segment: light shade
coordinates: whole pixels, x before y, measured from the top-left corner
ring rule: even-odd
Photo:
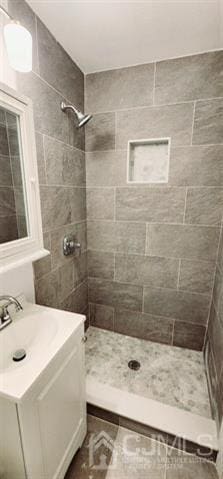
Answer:
[[[18,23],[12,21],[4,27],[4,35],[10,66],[17,71],[22,72],[28,72],[32,70],[32,36],[28,30]]]

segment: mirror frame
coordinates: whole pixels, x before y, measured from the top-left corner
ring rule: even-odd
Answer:
[[[28,98],[20,94],[6,85],[0,82],[0,106],[19,116],[20,132],[22,155],[21,159],[23,172],[23,181],[26,212],[27,226],[28,236],[23,238],[0,244],[0,273],[13,267],[37,260],[50,253],[43,248],[43,237],[38,175],[35,136],[32,101]]]

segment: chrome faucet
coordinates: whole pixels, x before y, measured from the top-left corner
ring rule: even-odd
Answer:
[[[5,295],[1,296],[0,297],[0,302],[2,301],[6,301],[6,303],[4,303],[2,307],[0,304],[0,331],[12,322],[12,319],[8,310],[8,308],[9,306],[14,304],[17,312],[23,309],[22,305],[21,305],[17,299],[11,296]]]

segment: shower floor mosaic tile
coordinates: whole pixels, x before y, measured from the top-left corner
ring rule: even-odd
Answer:
[[[93,327],[89,327],[87,334],[88,339],[86,345],[86,366],[87,374],[105,384],[161,402],[211,419],[210,405],[202,353],[186,349],[164,345],[127,336]],[[139,361],[142,367],[137,371],[128,369],[128,362],[133,359]]]

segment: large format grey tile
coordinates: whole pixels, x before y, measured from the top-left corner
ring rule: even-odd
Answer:
[[[36,24],[36,18],[34,12],[24,0],[10,0],[8,3],[8,9],[13,18],[14,18],[18,21],[31,33],[32,37],[32,50],[33,60],[32,70],[39,73],[38,57],[37,48]]]
[[[131,255],[124,255],[116,254],[115,265],[115,279],[122,282],[128,282],[138,284],[143,284],[158,287],[167,287],[176,289],[178,277],[179,261],[175,259],[151,256]]]
[[[86,279],[88,275],[87,264],[87,251],[83,251],[83,250],[78,254],[76,254],[73,258],[74,278],[74,287],[76,287]]]
[[[126,284],[122,283],[118,283],[106,280],[94,279],[89,278],[89,301],[93,303],[104,304],[109,306],[125,308],[135,311],[142,311],[142,306],[143,288],[140,286]]]
[[[181,188],[160,188],[130,187],[128,188],[117,188],[116,193],[116,219],[121,220],[156,222],[164,222],[171,223],[169,222],[181,223],[183,220],[185,201],[185,190]]]
[[[219,244],[218,258],[217,259],[218,265],[222,272],[223,272],[223,228],[221,228],[221,232]]]
[[[186,322],[180,321],[175,321],[174,325],[173,344],[175,346],[192,349],[195,350],[202,351],[206,332],[206,327],[199,324],[194,324]]]
[[[35,279],[36,280],[40,279],[43,276],[51,271],[51,253],[43,258],[40,259],[34,262],[33,264]],[[45,233],[43,236],[44,244],[44,248],[50,251],[51,247],[51,242],[50,233]]]
[[[223,189],[219,188],[206,188],[189,188],[187,194],[185,216],[185,223],[196,224],[213,225],[217,225],[221,224],[223,212]]]
[[[85,143],[86,151],[105,150],[110,150],[115,149],[115,113],[100,113],[94,115],[91,121],[87,124],[85,134]]]
[[[10,161],[10,157],[8,156],[1,156],[0,154],[0,173],[1,171],[0,178],[0,185],[3,186],[12,186],[12,174]]]
[[[64,97],[68,99],[79,109],[83,109],[84,105],[84,75],[81,71],[50,33],[42,22],[38,18],[37,22],[38,44],[40,74],[47,82],[63,94]]]
[[[77,313],[83,313],[83,311],[85,311],[88,305],[88,288],[87,281],[85,281],[79,285],[75,290],[73,294],[73,305],[74,309],[73,311]]]
[[[89,276],[94,277],[96,277],[108,279],[114,279],[114,253],[105,252],[101,251],[88,250],[88,272]]]
[[[223,272],[219,267],[217,263],[215,280],[213,292],[213,301],[220,320],[222,323],[222,327],[223,325]]]
[[[129,222],[96,221],[88,221],[88,249],[101,250],[113,252],[134,253],[138,253],[143,254],[145,251],[146,225],[144,224]]]
[[[36,300],[37,304],[43,305],[55,308],[59,308],[59,287],[60,287],[58,271],[60,270],[55,270],[44,276],[42,278],[35,282],[35,288]]]
[[[153,341],[166,344],[171,344],[172,340],[174,320],[172,319],[152,315],[143,313],[130,311],[125,309],[115,309],[114,329],[117,333],[121,333],[130,336],[140,338],[146,340]]]
[[[90,325],[104,329],[110,330],[114,331],[114,308],[110,306],[91,303],[90,304],[89,306],[90,310]]]
[[[193,134],[192,143],[195,144],[219,144],[223,143],[223,98],[201,101],[196,102]]]
[[[170,157],[169,183],[172,185],[185,186],[223,186],[223,145],[213,145],[211,146],[195,146],[171,148]]]
[[[155,103],[160,104],[172,103],[177,102],[223,96],[222,72],[223,68],[223,51],[213,52],[158,62],[156,65],[155,90]]]
[[[218,380],[220,377],[222,372],[223,356],[223,327],[220,321],[214,305],[212,302],[212,304],[210,314],[210,316],[208,326],[208,336],[213,354],[214,357],[217,376]]]
[[[115,199],[115,193],[114,188],[87,188],[86,192],[87,204],[87,219],[97,219],[112,220],[114,219]]]
[[[174,318],[182,321],[204,325],[206,325],[209,311],[210,299],[205,295],[179,291],[175,290],[144,287],[144,312],[152,314]]]
[[[86,193],[85,188],[81,187],[76,187],[74,188],[69,188],[69,199],[71,210],[71,222],[74,223],[82,220],[86,220]]]
[[[173,257],[186,259],[203,260],[215,260],[216,258],[219,236],[219,228],[202,226],[186,225],[175,225],[155,224],[153,225],[148,225],[147,244],[147,254],[151,255]]]
[[[38,168],[38,172],[39,184],[46,184],[46,171],[44,154],[43,141],[43,135],[37,132],[35,134],[36,144],[37,164]]]
[[[70,188],[49,186],[41,186],[40,189],[41,206],[42,212],[42,216],[43,230],[49,230],[57,228],[57,227],[71,223],[71,215],[70,192]]]
[[[189,145],[191,141],[191,135],[193,111],[193,104],[191,103],[183,104],[155,107],[151,107],[140,109],[135,109],[122,112],[118,112],[117,117],[116,146],[117,149],[121,149],[126,148],[128,140],[132,140],[150,138],[171,137],[172,144],[173,146],[184,145]]]
[[[115,110],[134,107],[151,105],[153,100],[154,68],[154,64],[145,64],[136,66],[105,71],[90,74],[86,76],[86,109],[93,112],[97,112]]]
[[[24,74],[19,75],[18,86],[19,91],[33,100],[35,129],[39,132],[51,136],[67,143],[69,139],[68,122],[67,116],[61,110],[60,104],[63,99],[64,98],[37,76],[32,73],[28,74],[30,75]]]
[[[92,152],[86,152],[86,180],[87,186],[117,186],[121,185],[125,186],[127,183],[127,151],[120,151],[110,150],[112,151]]]
[[[74,148],[52,138],[45,136],[44,139],[44,147],[46,167],[47,179],[48,184],[55,185],[85,186],[85,163],[84,152],[78,149]]]
[[[213,262],[199,261],[181,260],[179,282],[179,289],[194,292],[202,293],[211,294],[212,290],[215,271],[215,263]]]

